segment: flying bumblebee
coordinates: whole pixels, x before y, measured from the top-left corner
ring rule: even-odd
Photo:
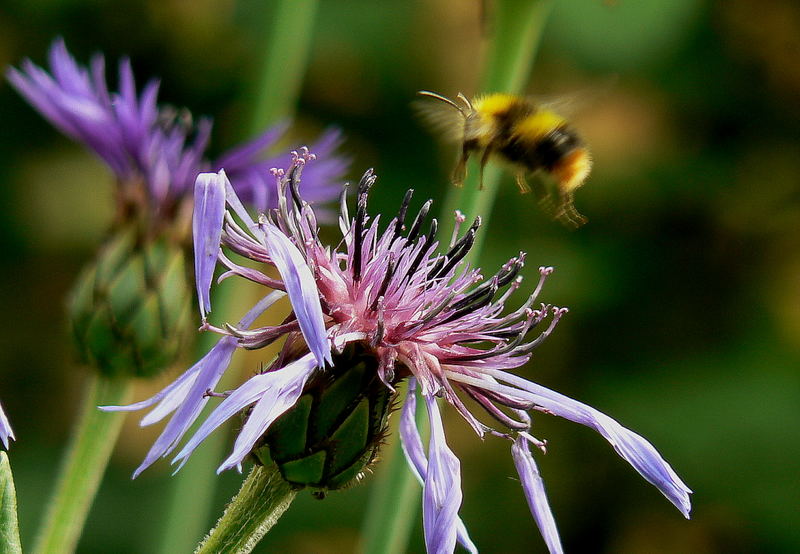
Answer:
[[[582,140],[566,120],[543,105],[538,104],[530,98],[501,93],[495,93],[479,96],[471,101],[459,92],[455,101],[430,91],[419,91],[419,95],[436,100],[441,103],[416,103],[419,113],[433,128],[445,137],[461,143],[461,152],[452,177],[453,183],[461,187],[466,176],[466,164],[472,153],[480,153],[480,186],[483,187],[483,169],[492,156],[509,163],[515,171],[516,184],[523,194],[531,191],[525,175],[541,171],[550,176],[557,186],[553,193],[547,183],[540,179],[535,180],[533,190],[544,210],[557,220],[570,227],[579,227],[587,221],[573,206],[574,191],[583,184],[591,169],[591,155]]]

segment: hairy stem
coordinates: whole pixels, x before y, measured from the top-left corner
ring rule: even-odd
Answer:
[[[230,554],[249,553],[277,521],[289,506],[298,492],[282,478],[275,463],[268,466],[254,466],[238,493],[232,500],[217,524],[197,548],[194,554]]]

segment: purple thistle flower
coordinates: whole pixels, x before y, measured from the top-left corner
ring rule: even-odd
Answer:
[[[2,405],[0,405],[0,439],[7,450],[9,446],[9,439],[15,440],[15,437],[13,431],[7,418],[3,410]]]
[[[287,165],[290,161],[287,155],[264,158],[264,152],[274,145],[288,127],[284,124],[278,125],[211,162],[204,158],[212,127],[210,118],[200,118],[195,125],[189,111],[157,106],[158,81],[150,80],[138,95],[129,59],[123,59],[119,65],[119,92],[110,92],[105,77],[105,63],[102,55],[93,56],[89,68],[80,66],[69,53],[62,39],[56,39],[49,52],[50,73],[28,60],[23,61],[21,69],[9,68],[6,77],[22,96],[59,130],[92,150],[110,167],[119,181],[121,197],[128,201],[141,201],[140,182],[145,185],[147,207],[155,213],[167,212],[181,198],[190,195],[198,173],[225,167],[238,195],[262,211],[277,205],[273,187],[263,179],[270,167]],[[346,161],[332,155],[340,140],[338,131],[328,131],[314,147],[324,161],[305,177],[304,192],[312,201],[325,202],[335,198],[338,192],[337,181],[346,168]]]
[[[204,219],[195,222],[195,253],[200,257],[217,250],[219,263],[228,270],[219,279],[236,275],[289,295],[294,311],[282,324],[249,329],[253,314],[266,308],[258,305],[238,326],[214,327],[204,322],[204,328],[224,335],[217,346],[227,354],[208,361],[202,370],[214,377],[199,377],[199,363],[153,398],[135,405],[106,409],[133,410],[159,403],[142,422],[143,426],[176,412],[137,473],[159,457],[172,453],[210,394],[225,398],[173,460],[184,464],[198,444],[225,420],[251,407],[232,453],[218,469],[238,468],[273,422],[296,402],[304,385],[316,375],[332,372],[331,354],[341,354],[348,345],[358,345],[374,359],[377,376],[389,390],[406,377],[410,383],[401,416],[401,439],[409,464],[424,488],[423,507],[425,538],[428,552],[452,552],[457,541],[471,552],[476,551],[458,514],[461,502],[460,463],[446,443],[437,400],[442,398],[464,418],[480,437],[490,435],[510,440],[512,454],[531,512],[551,552],[561,552],[560,541],[530,445],[544,451],[544,443],[531,436],[530,410],[563,417],[597,430],[615,450],[689,518],[691,492],[649,442],[597,410],[510,373],[530,360],[532,351],[551,333],[567,309],[534,304],[552,268],[542,267],[536,288],[520,307],[504,314],[506,300],[520,285],[524,254],[512,258],[489,280],[463,261],[472,245],[481,220],[477,219],[459,239],[458,230],[465,218],[457,213],[457,226],[446,252],[437,254],[436,219],[422,232],[431,204],[428,200],[407,228],[405,222],[413,191],[407,192],[398,215],[381,232],[378,217],[369,220],[366,197],[376,178],[369,170],[358,185],[356,212],[351,217],[343,193],[339,223],[343,237],[340,247],[325,246],[318,237],[315,213],[298,192],[301,173],[313,156],[304,151],[294,155],[289,171],[274,170],[279,207],[254,219],[246,212],[224,173],[200,176],[195,194],[209,206],[195,213]],[[215,393],[209,391],[227,367],[233,348],[258,349],[283,336],[287,339],[275,363],[231,392]],[[429,445],[425,450],[414,420],[417,383],[424,400],[431,428]],[[281,277],[237,264],[222,252],[220,245],[254,262],[276,267]],[[208,298],[214,267],[205,261],[197,275],[198,297]],[[482,417],[466,408],[464,397],[482,409]],[[230,211],[221,217],[223,195]],[[536,337],[529,337],[533,328],[545,326]]]

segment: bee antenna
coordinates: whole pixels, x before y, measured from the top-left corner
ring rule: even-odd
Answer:
[[[463,94],[459,92],[457,99],[463,102],[470,112],[474,111],[474,109],[470,101]]]
[[[443,102],[451,106],[457,110],[466,118],[466,115],[463,108],[450,99],[439,94],[430,91],[426,91],[418,91],[418,95],[422,96],[426,96]],[[463,95],[464,94],[459,93],[458,98],[463,100],[470,109],[472,108],[469,102]]]

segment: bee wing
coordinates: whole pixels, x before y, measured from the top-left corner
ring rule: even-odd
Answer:
[[[464,132],[465,118],[461,111],[449,104],[438,100],[434,97],[425,96],[412,102],[412,109],[428,128],[445,140],[452,142],[463,142]]]
[[[618,80],[618,76],[611,76],[598,84],[579,90],[570,93],[557,95],[528,95],[527,97],[535,104],[541,107],[552,111],[562,116],[569,117],[584,111],[610,93],[615,86]]]

